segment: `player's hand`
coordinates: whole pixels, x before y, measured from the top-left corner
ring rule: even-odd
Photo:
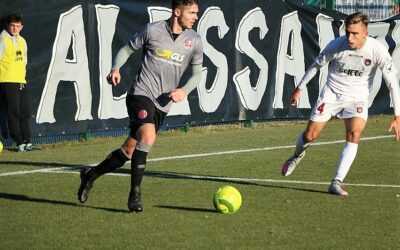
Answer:
[[[391,132],[394,128],[396,135],[396,140],[399,141],[400,139],[400,116],[395,116],[395,117],[390,126],[388,130],[388,132]]]
[[[117,70],[111,70],[108,76],[107,77],[107,81],[108,83],[113,85],[116,86],[120,83],[121,77],[120,72]]]
[[[172,90],[169,95],[169,98],[174,102],[179,102],[183,101],[186,96],[186,94],[184,90],[180,88],[178,88],[173,90]]]
[[[301,90],[300,89],[296,88],[294,92],[292,94],[290,98],[290,105],[293,106],[297,106],[298,100],[299,102]]]

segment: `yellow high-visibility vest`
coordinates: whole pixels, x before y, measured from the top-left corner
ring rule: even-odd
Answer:
[[[18,45],[14,45],[12,39],[9,37],[0,37],[5,43],[5,50],[2,58],[0,61],[0,82],[9,82],[22,83],[26,83],[26,64],[24,55],[25,55],[24,37],[18,36]]]

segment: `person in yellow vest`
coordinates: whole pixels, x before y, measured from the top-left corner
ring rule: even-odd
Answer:
[[[32,150],[35,148],[31,141],[31,135],[30,118],[31,114],[29,97],[26,86],[27,45],[25,39],[19,34],[23,27],[23,19],[21,15],[17,14],[11,14],[6,19],[6,27],[0,34],[0,85],[2,94],[2,98],[5,102],[6,106],[8,123],[11,138],[15,141],[18,153]]]

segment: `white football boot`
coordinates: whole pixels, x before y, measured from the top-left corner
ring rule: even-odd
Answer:
[[[343,196],[348,196],[348,192],[342,189],[341,184],[341,182],[339,180],[333,179],[328,189],[328,192],[331,194]]]
[[[284,164],[282,168],[281,172],[283,176],[288,176],[293,172],[300,162],[304,157],[305,155],[305,151],[300,155],[296,155],[296,154],[290,157]]]

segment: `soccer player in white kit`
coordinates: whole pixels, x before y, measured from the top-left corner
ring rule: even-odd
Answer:
[[[304,157],[306,149],[314,140],[318,138],[328,121],[335,115],[344,120],[346,132],[346,143],[340,156],[335,175],[328,189],[329,194],[345,196],[349,194],[341,186],[356,156],[361,135],[367,123],[368,111],[368,101],[369,89],[372,84],[377,68],[381,69],[392,99],[394,107],[394,119],[390,125],[389,132],[395,130],[397,140],[400,140],[400,96],[399,83],[397,79],[397,72],[393,60],[385,47],[378,41],[368,36],[367,28],[369,20],[366,14],[358,12],[348,16],[345,21],[346,35],[333,39],[318,56],[315,61],[308,69],[292,95],[290,101],[293,106],[298,102],[301,90],[305,88],[307,83],[313,78],[321,67],[329,63],[327,80],[312,111],[306,130],[300,134],[297,140],[294,154],[284,164],[282,168],[282,176],[289,176]]]

